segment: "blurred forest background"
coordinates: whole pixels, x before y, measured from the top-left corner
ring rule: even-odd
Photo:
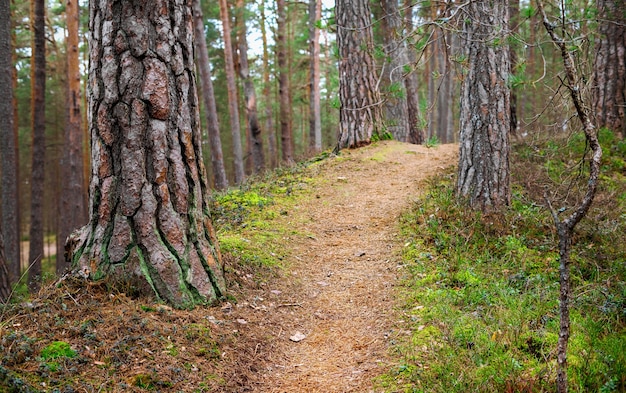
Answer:
[[[242,36],[246,38],[249,75],[257,95],[257,108],[264,152],[264,169],[270,169],[285,163],[285,157],[281,153],[281,121],[288,122],[292,131],[293,157],[296,161],[336,145],[338,125],[338,63],[334,21],[334,4],[330,1],[239,0],[226,2],[201,1],[205,31],[226,172],[230,185],[236,184],[232,135],[224,44],[224,31],[219,5],[227,6],[235,69],[240,72]],[[424,1],[406,0],[397,5],[404,16],[401,41],[410,48],[411,67],[403,67],[402,75],[414,75],[417,82],[417,112],[413,114],[424,143],[454,143],[458,137],[459,90],[463,74],[464,52],[459,43],[459,28],[453,14],[459,5],[457,1]],[[512,138],[520,140],[573,132],[570,128],[573,112],[559,77],[562,61],[560,55],[543,30],[532,1],[510,1],[511,32],[509,36],[512,70],[509,82],[512,89]],[[45,153],[42,218],[47,258],[56,257],[56,237],[63,212],[59,208],[59,198],[63,194],[61,164],[67,118],[68,73],[67,12],[65,1],[48,0],[45,7],[45,52],[46,56],[45,119]],[[31,222],[31,179],[33,157],[32,68],[33,36],[31,0],[13,0],[11,10],[14,72],[13,76],[15,125],[18,155],[19,238],[28,242]],[[562,5],[550,9],[568,23],[565,32],[581,66],[579,73],[587,80],[591,78],[599,26],[597,1],[569,0]],[[88,57],[88,3],[79,1],[79,65],[81,76],[80,113],[82,117],[84,178],[86,191],[90,168],[85,86]],[[237,106],[239,110],[244,167],[247,177],[258,171],[252,161],[252,135],[245,117],[244,80],[237,71]],[[321,146],[316,145],[310,128],[311,108],[311,65],[318,58],[320,66]],[[383,2],[372,1],[375,53],[381,74],[386,62]],[[279,119],[279,56],[284,55],[283,68],[288,79],[290,110],[286,119]],[[210,178],[214,178],[206,127],[205,104],[200,99],[205,142],[204,157]],[[404,88],[392,78],[392,83],[381,87],[383,95],[406,95]],[[23,242],[21,253],[22,272],[28,264],[28,248]],[[311,48],[312,32],[318,33],[320,48],[318,53]],[[285,48],[277,46],[279,33],[285,35]],[[43,275],[54,273],[51,266]],[[391,135],[377,135],[382,139]]]

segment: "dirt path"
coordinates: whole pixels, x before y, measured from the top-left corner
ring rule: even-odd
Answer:
[[[251,371],[258,376],[250,385],[255,392],[373,392],[372,379],[386,370],[389,340],[398,317],[394,310],[393,288],[396,278],[401,242],[397,234],[397,218],[420,190],[423,180],[455,162],[458,149],[457,145],[445,145],[430,149],[396,142],[386,142],[354,151],[346,151],[339,157],[322,164],[320,168],[321,185],[312,190],[314,196],[289,213],[288,219],[300,233],[289,240],[293,259],[283,276],[243,303],[249,306],[242,333],[258,339],[254,352],[259,358],[260,369]],[[305,337],[297,343],[289,339],[300,333]]]

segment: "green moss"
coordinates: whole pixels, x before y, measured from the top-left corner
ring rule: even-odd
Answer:
[[[54,359],[63,358],[74,358],[77,356],[77,352],[72,349],[70,345],[66,342],[62,341],[56,341],[51,343],[47,347],[43,348],[40,354],[41,359],[45,361]]]

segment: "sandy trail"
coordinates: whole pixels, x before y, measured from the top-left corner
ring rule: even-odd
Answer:
[[[398,217],[422,189],[424,180],[456,162],[458,145],[447,145],[431,148],[389,141],[352,151],[343,151],[340,157],[328,160],[319,167],[321,182],[312,191],[312,196],[301,203],[287,218],[299,232],[289,239],[292,259],[284,274],[243,304],[258,304],[259,296],[264,296],[262,309],[255,307],[245,317],[248,323],[241,333],[257,339],[255,351],[262,360],[249,389],[256,392],[374,392],[372,379],[387,370],[390,338],[399,318],[395,311],[394,289],[402,245],[397,226]],[[306,336],[298,343],[289,339],[298,333]]]

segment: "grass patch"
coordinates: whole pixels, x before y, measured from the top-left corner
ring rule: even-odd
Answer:
[[[584,141],[575,135],[561,144],[553,142],[531,147],[523,146],[515,157],[518,183],[513,187],[512,207],[502,215],[482,215],[457,204],[454,194],[454,176],[452,172],[431,181],[426,194],[402,219],[402,231],[406,239],[403,255],[405,265],[402,291],[405,336],[395,348],[401,363],[377,381],[388,392],[556,392],[556,347],[559,325],[558,302],[558,258],[557,239],[550,213],[542,206],[541,189],[533,182],[569,181],[573,189],[583,189],[585,167],[576,164],[576,156],[585,150]],[[572,334],[568,353],[570,392],[625,392],[626,388],[626,247],[622,234],[626,233],[626,205],[622,196],[626,187],[623,165],[624,155],[618,144],[603,130],[601,141],[605,147],[605,156],[599,195],[588,216],[577,228],[572,251],[573,301],[571,311]],[[571,194],[559,201],[566,207]]]

